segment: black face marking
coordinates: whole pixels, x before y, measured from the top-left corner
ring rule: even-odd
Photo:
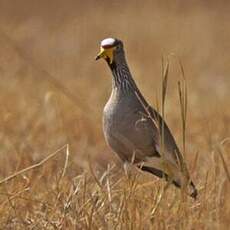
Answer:
[[[105,57],[106,62],[110,65],[110,58],[109,57]]]
[[[114,46],[118,46],[120,42],[120,40],[116,39],[115,38]]]
[[[108,64],[111,69],[112,70],[116,69],[116,63],[114,62],[110,63],[109,57],[108,60],[106,60]]]

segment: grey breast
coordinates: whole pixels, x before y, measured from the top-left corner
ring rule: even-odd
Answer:
[[[113,151],[117,153],[122,160],[127,161],[131,161],[135,155],[135,161],[139,161],[143,160],[147,156],[154,156],[156,151],[155,149],[154,138],[156,135],[156,131],[155,131],[152,123],[145,114],[145,112],[142,106],[133,91],[125,92],[118,89],[120,88],[114,88],[112,93],[104,109],[103,116],[103,129],[106,141],[113,150]],[[126,95],[122,94],[126,93]]]

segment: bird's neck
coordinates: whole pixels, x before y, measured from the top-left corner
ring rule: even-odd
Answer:
[[[146,108],[150,106],[148,104],[147,102],[139,90],[131,74],[125,58],[120,62],[118,63],[115,62],[109,65],[112,72],[113,77],[112,80],[112,91],[117,91],[124,95],[129,95],[130,93],[135,95],[142,105],[146,107]]]
[[[115,62],[110,65],[110,68],[112,72],[113,77],[112,78],[112,89],[118,89],[124,91],[130,90],[132,87],[136,88],[136,85],[133,79],[126,61],[125,59],[124,59],[119,62]]]

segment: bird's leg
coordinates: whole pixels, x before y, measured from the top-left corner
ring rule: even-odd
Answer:
[[[138,150],[134,150],[131,158],[130,161],[125,161],[123,165],[125,173],[125,174],[129,179],[131,176],[132,167],[135,166],[136,151]]]
[[[123,165],[124,171],[127,178],[130,178],[131,174],[131,166],[129,162],[127,161],[125,161]]]

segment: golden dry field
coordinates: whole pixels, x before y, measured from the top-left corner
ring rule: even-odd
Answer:
[[[230,58],[230,5],[228,1],[168,1],[114,1],[42,0],[38,1],[28,0],[0,0],[0,229],[86,229],[137,230],[160,229],[204,230],[229,229],[230,221]],[[162,62],[162,57],[169,60],[168,87],[165,109],[167,122],[175,137],[180,148],[183,149],[181,113],[178,92],[178,82],[182,77],[178,59],[183,66],[187,83],[188,97],[185,158],[192,178],[199,192],[197,201],[183,197],[180,191],[172,186],[165,190],[166,182],[146,173],[132,169],[126,174],[120,161],[106,145],[102,131],[102,112],[111,90],[111,76],[108,66],[102,61],[95,62],[94,58],[99,50],[100,41],[107,37],[117,37],[124,41],[129,66],[140,89],[150,103],[155,107],[160,97]],[[159,197],[162,201],[157,206]]]

